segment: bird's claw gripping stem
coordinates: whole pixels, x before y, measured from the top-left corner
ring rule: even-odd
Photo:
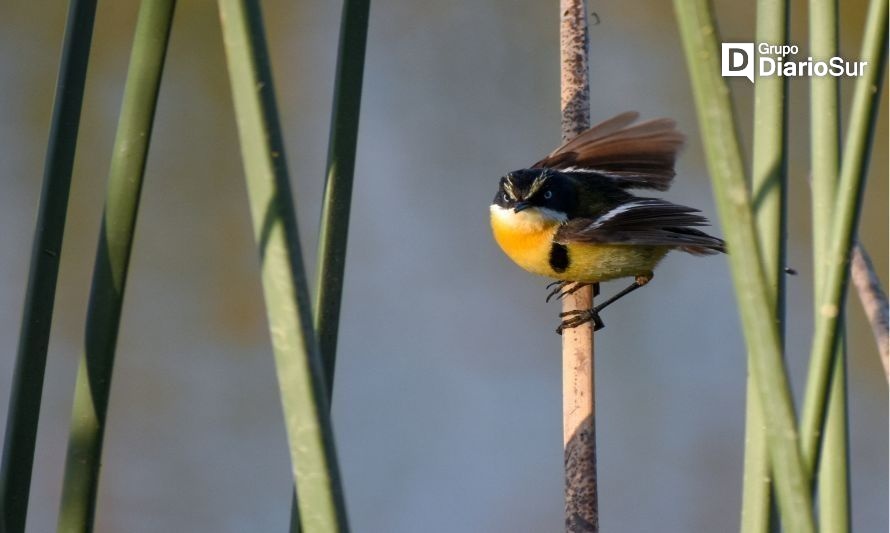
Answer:
[[[559,315],[563,320],[556,330],[557,333],[561,335],[564,330],[574,328],[592,321],[594,331],[598,331],[604,328],[605,324],[600,317],[598,308],[583,310],[576,310],[564,312]]]

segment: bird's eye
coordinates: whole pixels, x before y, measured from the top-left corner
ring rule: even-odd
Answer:
[[[509,202],[509,197],[507,193],[505,192],[502,193],[502,194],[504,202]]]
[[[553,194],[552,191],[548,190],[547,190],[543,193],[543,197],[544,199],[548,199],[552,198]]]

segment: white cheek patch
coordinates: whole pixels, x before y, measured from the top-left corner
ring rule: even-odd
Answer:
[[[561,223],[567,220],[568,216],[564,213],[546,208],[532,207],[528,208],[517,213],[511,208],[504,208],[494,204],[490,206],[491,215],[500,219],[506,224],[516,228],[517,230],[534,231],[538,231],[555,223]]]

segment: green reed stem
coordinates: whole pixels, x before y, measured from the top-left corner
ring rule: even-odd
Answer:
[[[318,246],[318,264],[316,285],[318,290],[314,316],[314,322],[320,350],[324,361],[328,392],[332,393],[347,244],[347,239],[356,153],[370,0],[346,0],[343,5],[328,152],[327,170]]]
[[[110,167],[105,206],[92,281],[85,333],[85,351],[78,370],[58,529],[64,532],[83,532],[92,530],[108,399],[122,304],[145,166],[163,67],[175,4],[175,0],[145,0],[141,5],[136,26],[119,121]]]
[[[848,281],[850,254],[860,211],[862,193],[866,180],[868,158],[871,147],[886,58],[887,34],[887,0],[871,0],[868,10],[860,60],[868,62],[864,74],[856,80],[848,130],[840,169],[840,179],[836,189],[831,228],[825,249],[824,275],[821,288],[816,295],[817,316],[808,377],[805,392],[801,428],[803,456],[809,471],[813,471],[818,458],[821,435],[836,347],[841,336],[841,317]]]
[[[770,461],[773,466],[778,504],[784,525],[790,532],[814,532],[811,500],[808,483],[798,449],[795,415],[782,357],[781,341],[769,282],[765,275],[752,214],[752,205],[745,178],[731,105],[729,90],[720,74],[718,39],[714,18],[708,0],[675,0],[674,4],[690,72],[699,120],[718,207],[729,250],[729,258],[746,340],[750,355],[750,370],[757,385],[766,424]]]
[[[11,385],[9,407],[0,473],[0,532],[22,533],[25,527],[41,400],[64,230],[96,6],[95,0],[72,0],[69,6],[44,167],[43,182],[31,255],[29,274],[15,366]]]
[[[219,0],[219,9],[255,235],[259,247],[262,281],[292,464],[293,479],[297,488],[299,513],[303,529],[314,532],[334,532],[348,529],[329,413],[329,405],[323,365],[311,323],[312,317],[297,227],[297,222],[286,165],[259,2],[248,0]]]
[[[812,214],[814,268],[814,302],[821,302],[819,293],[823,286],[827,267],[827,250],[830,229],[834,213],[834,201],[837,187],[840,151],[839,79],[831,76],[814,76],[810,78],[811,98],[810,108],[811,136]],[[820,526],[828,531],[843,533],[849,530],[849,489],[847,479],[847,445],[845,353],[845,343],[837,342],[833,352],[834,370],[831,378],[829,404],[824,431],[824,460],[819,462],[818,490]],[[810,54],[816,60],[826,61],[838,54],[838,0],[810,0],[809,12],[810,30]],[[806,464],[809,475],[813,478],[815,465]],[[818,305],[814,313],[818,321]]]
[[[754,130],[751,191],[755,220],[764,271],[767,281],[780,339],[784,339],[784,284],[786,213],[786,178],[787,116],[785,107],[787,86],[784,77],[758,77],[755,84],[754,101]],[[744,469],[741,532],[746,533],[763,533],[771,530],[771,478],[765,418],[753,373],[748,373],[747,387],[745,465]],[[787,44],[788,8],[786,0],[759,0],[757,7],[756,42]],[[754,363],[749,360],[749,368]]]
[[[839,80],[832,76],[812,76],[809,81],[811,93],[810,104],[810,114],[813,238],[813,245],[816,285],[815,292],[821,289],[819,283],[826,269],[827,261],[826,247],[829,227],[832,219],[840,155]],[[837,0],[809,0],[810,49],[809,54],[816,60],[826,61],[837,55],[838,43]]]
[[[842,325],[836,348],[830,384],[824,431],[821,446],[821,458],[818,463],[818,499],[819,521],[822,530],[834,533],[844,533],[850,531],[849,464],[849,439],[845,345]]]
[[[370,0],[345,0],[342,12],[328,152],[327,171],[318,243],[317,298],[314,313],[314,327],[325,368],[326,384],[330,403],[333,392],[336,353],[346,256],[348,231],[358,132]],[[292,502],[290,532],[300,531],[296,494]]]

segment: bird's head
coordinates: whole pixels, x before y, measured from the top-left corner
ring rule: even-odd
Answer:
[[[505,215],[512,214],[512,218],[537,219],[543,222],[560,223],[566,221],[576,200],[577,195],[571,182],[564,176],[553,170],[552,169],[525,169],[514,171],[501,178],[498,190],[491,207],[493,212],[497,211]]]

